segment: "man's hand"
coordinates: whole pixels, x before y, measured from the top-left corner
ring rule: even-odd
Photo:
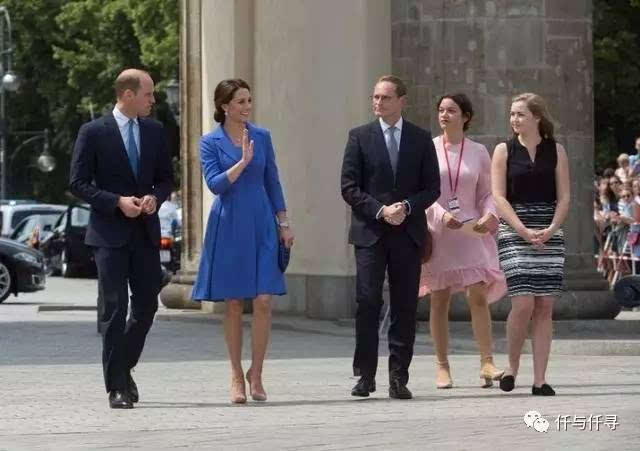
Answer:
[[[141,205],[141,200],[135,196],[131,196],[127,197],[121,196],[118,201],[117,205],[126,217],[133,218],[137,217],[141,214],[142,210]]]
[[[406,217],[405,209],[403,204],[400,202],[395,203],[390,206],[384,206],[382,212],[382,216],[386,222],[392,225],[399,225],[403,222]]]
[[[141,200],[141,205],[142,213],[149,215],[154,213],[156,210],[157,205],[156,204],[156,200],[155,196],[149,195],[145,195]]]

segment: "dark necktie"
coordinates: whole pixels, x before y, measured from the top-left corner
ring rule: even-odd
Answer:
[[[139,170],[139,160],[138,151],[135,139],[133,130],[135,122],[132,118],[129,122],[129,128],[126,148],[128,156],[129,161],[133,172],[136,179],[138,178]]]
[[[396,127],[392,126],[388,128],[389,137],[387,146],[388,148],[389,156],[393,173],[395,178],[396,174],[398,157],[399,150],[398,148],[398,144],[395,137],[395,133]]]

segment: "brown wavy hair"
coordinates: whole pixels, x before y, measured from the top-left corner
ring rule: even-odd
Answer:
[[[535,117],[539,118],[540,120],[538,124],[539,133],[543,138],[554,139],[554,127],[553,120],[548,110],[545,100],[539,95],[532,93],[523,93],[512,97],[512,103],[523,101],[527,107]]]
[[[225,112],[221,105],[230,103],[238,89],[244,88],[250,91],[251,90],[247,82],[239,78],[234,79],[226,79],[221,81],[216,87],[214,93],[214,101],[215,107],[214,120],[223,125],[225,121]]]

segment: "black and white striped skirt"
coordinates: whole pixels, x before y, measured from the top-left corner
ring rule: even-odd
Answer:
[[[512,227],[505,222],[501,221],[498,237],[498,248],[500,265],[506,277],[509,296],[557,296],[563,291],[564,262],[565,258],[564,236],[561,228],[550,238],[542,249],[536,249],[528,242],[519,236]],[[551,224],[555,211],[555,203],[532,203],[528,204],[512,204],[513,209],[525,227],[532,229],[541,229],[546,228]]]

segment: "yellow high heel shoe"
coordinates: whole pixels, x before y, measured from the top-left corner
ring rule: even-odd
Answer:
[[[436,365],[436,385],[437,389],[448,389],[453,387],[453,382],[451,377],[449,364],[448,361],[441,362],[437,360]]]
[[[487,357],[482,359],[481,360],[481,365],[480,378],[484,380],[482,388],[488,388],[493,386],[493,381],[501,379],[504,374],[504,370],[499,370],[494,366],[492,357]]]

